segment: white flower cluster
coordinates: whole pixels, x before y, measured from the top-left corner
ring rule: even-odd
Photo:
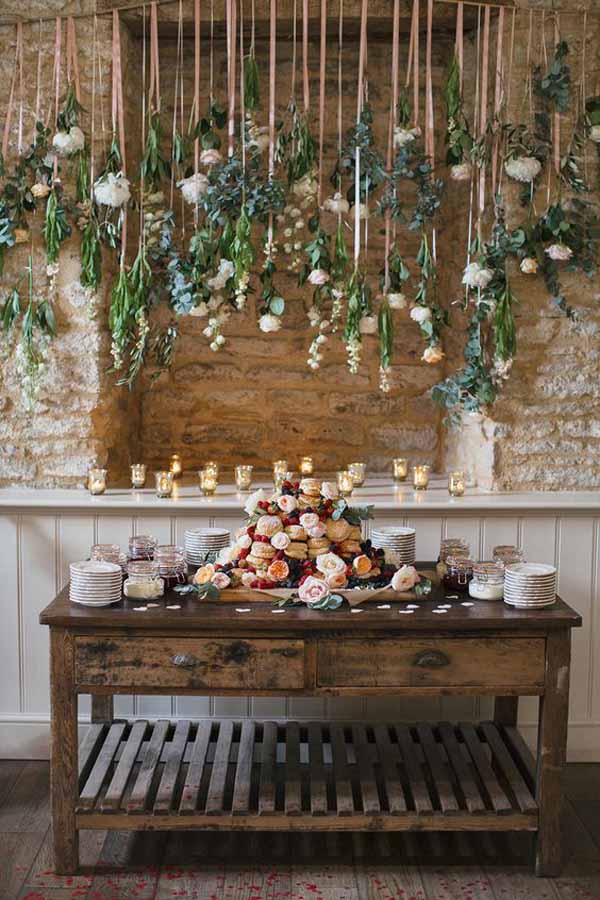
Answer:
[[[390,392],[389,371],[390,371],[389,367],[380,366],[379,371],[379,388],[381,392],[386,393]]]
[[[269,149],[269,130],[268,126],[257,126],[249,116],[247,129],[248,141],[247,146],[250,152],[261,154]]]
[[[390,309],[395,310],[400,310],[405,309],[407,305],[407,301],[406,297],[403,293],[399,292],[391,292],[387,294],[387,299]]]
[[[250,279],[250,272],[244,272],[237,277],[235,285],[235,302],[236,308],[240,311],[244,309],[246,305]]]
[[[317,195],[318,187],[316,174],[314,171],[308,173],[293,183],[291,189],[293,194],[300,200],[307,204],[306,208],[313,203]]]
[[[595,143],[600,143],[600,125],[592,125],[589,129],[588,136],[591,141]]]
[[[331,329],[331,333],[336,333],[343,314],[344,308],[345,293],[342,286],[332,288],[332,302],[330,319]]]
[[[491,372],[492,379],[496,382],[508,380],[513,364],[513,359],[502,360],[496,357]]]
[[[413,142],[420,135],[420,130],[417,128],[408,129],[397,125],[394,129],[393,140],[394,148],[399,149]]]
[[[464,270],[462,281],[463,284],[470,288],[485,289],[489,284],[493,277],[493,271],[490,269],[481,265],[477,261],[467,265]]]
[[[225,336],[221,333],[221,326],[229,319],[229,313],[226,309],[221,309],[213,316],[209,318],[207,327],[203,331],[203,335],[210,340],[210,348],[214,353],[222,348],[226,342]]]
[[[265,333],[270,333],[279,331],[282,324],[281,318],[279,316],[269,313],[264,313],[259,319],[259,329]]]
[[[519,157],[513,157],[507,160],[505,164],[505,170],[508,176],[513,179],[522,183],[530,183],[538,176],[541,170],[541,163],[537,158],[528,156],[523,156]]]
[[[328,283],[330,279],[330,275],[326,270],[322,269],[315,269],[310,272],[307,279],[308,283],[316,287],[321,287]]]
[[[131,195],[129,181],[122,171],[117,173],[107,173],[101,176],[94,184],[94,196],[96,203],[113,208],[119,208],[126,204],[130,199]]]
[[[308,204],[300,203],[302,209],[295,205],[291,204],[287,204],[282,213],[279,214],[276,219],[278,225],[282,230],[284,240],[283,247],[285,254],[291,258],[287,263],[286,269],[291,272],[297,272],[302,264],[302,258],[301,253],[303,249],[303,242],[301,238],[301,233],[305,227],[305,223],[302,210],[308,208]]]
[[[190,176],[177,182],[177,187],[180,189],[185,202],[191,205],[197,205],[206,194],[208,189],[208,177],[202,173],[195,173]]]
[[[558,242],[551,245],[544,250],[547,256],[554,261],[567,261],[571,259],[573,252],[568,246],[563,243]]]
[[[235,273],[235,267],[233,262],[227,259],[220,259],[218,272],[207,281],[207,286],[210,291],[216,293],[223,290],[230,278],[232,278]]]
[[[219,163],[222,159],[221,153],[216,148],[210,148],[202,151],[199,158],[200,165],[209,167]]]
[[[348,201],[344,198],[340,192],[336,192],[332,197],[326,199],[323,204],[323,210],[337,215],[347,215],[350,207]]]
[[[436,345],[427,346],[424,351],[421,358],[425,363],[432,365],[441,362],[444,357],[444,352],[439,344],[434,344]]]
[[[451,179],[460,182],[470,180],[472,172],[472,166],[468,163],[460,163],[452,166],[450,171]]]
[[[323,346],[327,341],[327,332],[330,326],[330,322],[326,319],[322,319],[318,324],[319,332],[315,337],[311,343],[307,362],[309,367],[314,371],[319,369],[323,356],[322,352]]]
[[[67,131],[57,131],[52,140],[52,145],[58,156],[64,157],[68,157],[84,149],[85,143],[85,136],[82,130],[77,126],[73,126]]]
[[[50,339],[48,335],[34,332],[31,344],[22,338],[16,346],[14,355],[15,365],[15,370],[20,382],[20,397],[26,410],[32,412],[39,396],[47,366],[47,356]]]
[[[346,342],[347,360],[349,370],[351,374],[357,374],[359,370],[361,359],[362,343],[358,337],[352,337]]]
[[[520,269],[522,273],[527,274],[536,274],[538,269],[538,261],[533,257],[526,257],[522,259],[520,265]]]
[[[431,308],[424,306],[414,306],[410,312],[410,316],[413,321],[420,325],[430,320],[432,316]]]
[[[377,318],[372,315],[366,315],[362,316],[359,322],[359,330],[362,335],[372,335],[377,333]]]

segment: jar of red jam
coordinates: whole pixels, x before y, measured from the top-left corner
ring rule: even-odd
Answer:
[[[474,561],[468,557],[456,556],[449,556],[446,560],[446,571],[443,577],[443,584],[446,589],[459,592],[468,592],[469,584],[473,577],[473,571]]]

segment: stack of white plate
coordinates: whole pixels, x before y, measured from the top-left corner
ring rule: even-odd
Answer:
[[[537,563],[518,563],[505,567],[504,598],[506,603],[519,608],[537,608],[554,604],[556,597],[556,568],[552,565]]]
[[[399,526],[380,526],[373,529],[371,536],[371,540],[374,547],[384,549],[386,562],[397,566],[414,564],[416,557],[416,532],[414,528]]]
[[[230,546],[231,542],[231,534],[229,530],[216,527],[204,527],[206,528],[190,529],[184,532],[184,543],[185,555],[188,565],[201,565],[206,562],[214,561],[219,551]]]
[[[86,606],[105,606],[121,601],[123,572],[121,566],[111,562],[91,560],[74,563],[70,565],[70,600],[75,603]]]

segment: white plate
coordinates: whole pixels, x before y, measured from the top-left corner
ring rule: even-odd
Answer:
[[[90,560],[86,560],[70,564],[70,571],[84,574],[103,575],[112,574],[116,572],[120,572],[120,566],[114,563],[102,561]]]
[[[417,530],[411,527],[399,526],[380,526],[372,530],[374,534],[389,535],[409,535],[414,536]]]
[[[184,538],[202,538],[213,539],[225,537],[230,535],[230,531],[225,529],[217,528],[201,528],[197,529],[189,529],[184,532]]]
[[[538,563],[517,563],[506,567],[506,573],[508,574],[530,578],[548,577],[556,574],[556,569],[553,565]]]
[[[110,605],[119,602],[121,598],[99,602],[70,598],[73,603],[80,605],[91,607],[102,607]]]
[[[520,603],[515,601],[510,601],[505,598],[505,601],[507,604],[520,609],[531,609],[542,608],[550,606],[555,604],[556,598],[550,600],[543,603],[533,605],[524,603]]]
[[[120,588],[112,591],[93,591],[73,589],[70,590],[70,595],[81,597],[88,597],[91,599],[100,599],[118,596],[122,595],[122,590]]]

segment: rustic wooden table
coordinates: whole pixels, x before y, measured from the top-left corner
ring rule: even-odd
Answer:
[[[566,750],[571,628],[581,624],[581,617],[561,600],[545,610],[521,611],[499,602],[453,603],[444,615],[433,612],[445,593],[438,589],[411,614],[399,614],[408,604],[393,602],[388,610],[369,603],[358,614],[345,607],[331,613],[294,608],[275,615],[270,602],[251,603],[251,593],[239,591],[239,604],[199,602],[173,594],[165,601],[180,604],[181,609],[152,608],[139,613],[140,600],[97,609],[71,605],[66,588],[41,614],[40,621],[51,629],[52,795],[55,867],[59,875],[77,871],[79,829],[438,830],[528,830],[537,832],[536,872],[541,875],[557,875],[561,864],[561,777]],[[495,696],[494,722],[474,723],[359,724],[232,721],[113,721],[113,694],[290,695],[402,695],[463,694]],[[538,752],[536,764],[516,727],[519,694],[540,696]],[[92,694],[92,724],[78,749],[77,716],[78,694]]]

